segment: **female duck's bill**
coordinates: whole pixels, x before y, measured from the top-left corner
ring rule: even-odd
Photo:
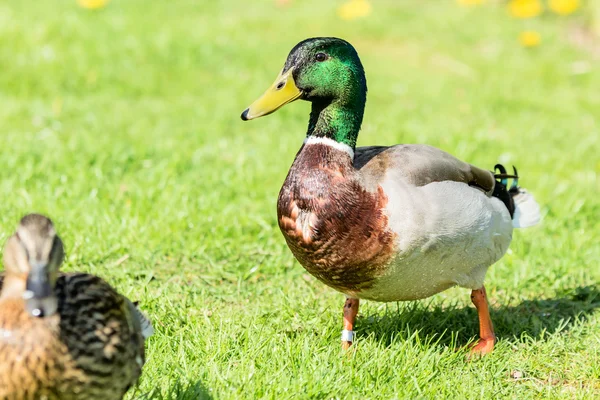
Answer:
[[[51,220],[43,215],[35,214],[30,214],[22,218],[15,234],[9,238],[6,244],[4,255],[4,262],[6,270],[6,277],[5,282],[9,290],[13,287],[23,287],[17,283],[21,278],[25,280],[22,295],[27,312],[36,317],[48,317],[53,315],[57,312],[58,302],[54,292],[54,287],[60,265],[64,257],[64,251],[62,241],[57,235]]]
[[[47,263],[39,263],[33,262],[31,266],[31,270],[26,281],[26,289],[23,295],[25,303],[26,309],[33,317],[47,317],[55,314],[58,306],[58,302],[54,292]]]

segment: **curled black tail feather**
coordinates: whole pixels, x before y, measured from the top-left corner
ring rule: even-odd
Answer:
[[[513,218],[515,210],[515,205],[513,199],[513,197],[519,193],[518,180],[519,176],[516,168],[513,166],[514,174],[507,174],[506,168],[500,164],[496,164],[494,168],[494,176],[497,181],[496,182],[492,196],[496,197],[502,201],[506,206],[510,214],[511,218]],[[508,189],[508,179],[513,179],[511,186]]]

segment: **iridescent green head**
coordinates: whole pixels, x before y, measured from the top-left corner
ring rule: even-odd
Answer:
[[[284,105],[297,99],[307,100],[313,103],[308,130],[308,136],[327,137],[354,147],[362,120],[366,98],[367,89],[364,71],[356,50],[346,41],[336,38],[311,38],[298,43],[290,52],[281,72],[273,84],[264,94],[242,113],[242,120],[250,120],[272,113]]]

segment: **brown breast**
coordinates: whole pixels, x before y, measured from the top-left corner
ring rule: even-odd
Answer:
[[[0,398],[40,398],[57,399],[55,382],[60,380],[70,362],[67,349],[59,340],[58,315],[46,318],[36,318],[31,316],[25,311],[22,299],[6,299],[0,303],[0,309],[2,313],[0,317],[0,357],[3,361],[0,365]]]
[[[375,192],[365,190],[349,156],[345,153],[325,145],[312,144],[301,149],[294,162],[279,195],[278,206],[278,220],[280,228],[292,252],[299,262],[313,275],[326,284],[349,295],[357,294],[363,289],[369,288],[381,274],[394,253],[394,234],[388,228],[384,209],[387,203],[387,198],[380,186]]]

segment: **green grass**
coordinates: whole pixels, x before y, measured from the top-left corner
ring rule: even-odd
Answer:
[[[103,277],[140,304],[153,318],[157,333],[147,342],[147,363],[139,386],[127,399],[352,398],[588,398],[600,395],[599,218],[600,76],[598,59],[569,43],[567,32],[583,15],[563,20],[549,16],[527,22],[510,19],[502,7],[459,8],[453,1],[375,0],[372,16],[348,23],[335,17],[336,1],[302,0],[280,9],[271,1],[114,1],[106,8],[95,12],[77,8],[75,1],[11,2],[0,3],[0,129],[2,142],[0,188],[0,240],[7,238],[24,212],[45,212],[53,218],[69,252],[64,270],[90,271]],[[302,38],[336,35],[355,43],[367,71],[369,95],[360,144],[429,143],[481,167],[491,168],[497,161],[518,165],[523,185],[537,196],[546,217],[539,227],[516,232],[510,252],[489,271],[486,282],[499,341],[493,354],[470,364],[454,349],[476,338],[478,321],[467,290],[456,288],[419,302],[391,304],[363,302],[358,320],[358,342],[349,356],[339,350],[343,297],[306,274],[288,250],[276,224],[276,196],[305,132],[309,104],[296,103],[267,118],[242,124],[238,114],[273,81],[291,47]],[[535,49],[521,49],[516,38],[523,28],[539,30],[544,41]]]

